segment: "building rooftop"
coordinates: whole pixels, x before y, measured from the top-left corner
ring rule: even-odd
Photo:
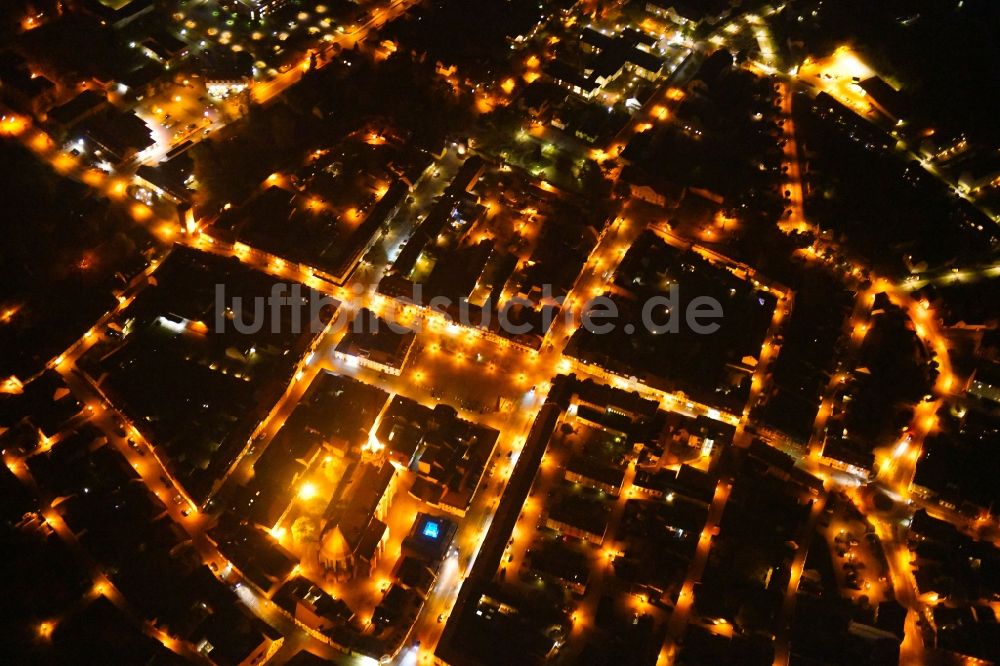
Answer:
[[[566,494],[548,506],[548,519],[571,526],[593,536],[603,539],[608,526],[609,517],[607,509],[604,503],[598,500],[587,498],[579,494]]]
[[[625,474],[623,469],[607,465],[585,456],[573,456],[565,466],[565,472],[575,474],[598,483],[621,489]]]
[[[86,117],[106,107],[108,103],[105,96],[87,88],[67,102],[50,110],[47,114],[48,119],[64,129],[72,127]]]
[[[446,517],[435,516],[424,513],[418,513],[408,536],[404,539],[403,546],[404,550],[412,552],[436,565],[445,559],[457,531],[458,525],[452,520]]]
[[[362,359],[399,370],[403,367],[415,339],[415,332],[403,328],[398,324],[389,322],[380,318],[367,308],[362,308],[356,315],[347,332],[336,348],[337,352]]]

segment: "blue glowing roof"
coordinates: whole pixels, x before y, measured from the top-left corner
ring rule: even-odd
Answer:
[[[422,531],[423,535],[429,538],[433,539],[437,539],[439,536],[440,528],[439,523],[432,521],[428,521],[424,526]]]

